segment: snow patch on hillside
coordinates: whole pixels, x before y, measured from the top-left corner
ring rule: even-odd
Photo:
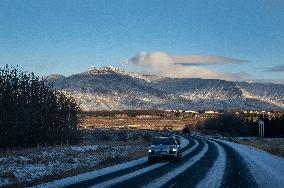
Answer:
[[[93,66],[89,70],[84,73],[87,74],[95,75],[102,74],[117,74],[125,76],[128,76],[134,78],[143,80],[147,82],[151,82],[151,79],[148,79],[147,76],[144,75],[140,73],[130,72],[125,71],[124,69],[118,68],[111,66],[106,66],[99,68],[97,68]]]
[[[85,72],[67,77],[50,76],[49,81],[54,83],[54,86],[58,89],[62,89],[77,99],[81,105],[83,110],[114,110],[137,109],[180,109],[184,110],[231,109],[273,110],[277,110],[284,109],[284,86],[275,84],[260,84],[240,82],[232,82],[223,80],[211,79],[177,78],[169,78],[152,75],[146,75],[141,73],[129,72],[122,69],[109,66],[98,68],[94,67]]]
[[[267,97],[262,96],[254,95],[250,93],[243,88],[239,87],[239,88],[242,92],[242,93],[245,98],[254,99],[255,99],[269,103],[273,105],[280,106],[280,107],[284,107],[284,102],[283,102],[280,100],[281,98],[277,100],[274,99],[276,98],[270,99],[272,98],[265,96]]]

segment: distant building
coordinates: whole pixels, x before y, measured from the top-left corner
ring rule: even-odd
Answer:
[[[186,110],[185,113],[187,113],[198,114],[199,112],[191,110]]]
[[[215,112],[211,110],[207,111],[205,111],[205,114],[215,114]]]

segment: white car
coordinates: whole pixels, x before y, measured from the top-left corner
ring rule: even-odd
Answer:
[[[173,137],[158,137],[154,139],[152,143],[149,147],[148,157],[148,161],[151,162],[158,160],[169,160],[180,161],[181,159],[181,155],[180,146],[177,140]]]

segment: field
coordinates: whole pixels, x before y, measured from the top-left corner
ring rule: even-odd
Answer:
[[[284,138],[266,138],[262,139],[252,138],[239,138],[235,139],[238,143],[246,145],[255,147],[262,150],[266,151],[270,153],[278,156],[284,158]]]
[[[129,130],[95,129],[93,130],[82,130],[83,140],[77,145],[67,145],[47,147],[25,148],[10,149],[6,150],[1,150],[0,155],[0,186],[6,185],[19,187],[23,187],[33,185],[42,182],[90,171],[114,164],[138,158],[147,154],[147,146],[154,136],[160,135],[161,133],[153,131]]]
[[[108,116],[99,116],[85,115],[83,119],[83,128],[113,128],[138,129],[161,130],[166,130],[164,129],[173,130],[182,130],[186,125],[189,126],[193,128],[195,124],[198,119],[198,117],[186,116],[177,116],[171,115],[167,116],[149,115],[139,115],[135,117],[128,116],[123,114],[121,115],[117,115],[112,117]]]

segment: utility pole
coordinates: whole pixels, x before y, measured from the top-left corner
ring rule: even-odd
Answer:
[[[264,136],[264,121],[260,120],[259,120],[258,124],[259,122],[259,134],[262,139]]]

